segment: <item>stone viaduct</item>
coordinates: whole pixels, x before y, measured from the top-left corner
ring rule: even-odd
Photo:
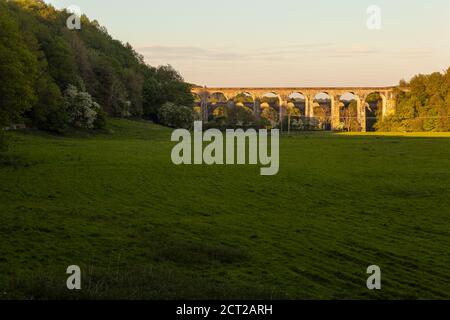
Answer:
[[[382,116],[393,114],[395,111],[395,102],[394,89],[397,87],[291,87],[257,88],[248,88],[244,87],[238,88],[220,88],[194,87],[191,92],[199,97],[202,110],[207,110],[208,103],[213,95],[222,94],[228,102],[240,94],[244,94],[252,98],[254,104],[253,109],[255,113],[259,112],[259,104],[262,98],[269,94],[273,97],[277,98],[281,107],[278,111],[282,114],[283,110],[293,94],[300,94],[304,96],[305,110],[303,116],[307,118],[314,118],[314,102],[318,94],[323,93],[327,94],[329,98],[331,106],[331,127],[333,131],[340,123],[340,115],[339,104],[342,96],[348,94],[353,94],[358,106],[358,120],[361,126],[362,131],[366,131],[366,113],[368,105],[365,100],[371,93],[378,93],[382,101]]]

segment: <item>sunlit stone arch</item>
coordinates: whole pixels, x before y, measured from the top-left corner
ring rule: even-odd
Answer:
[[[374,94],[378,94],[380,97],[382,104],[382,114],[385,115],[386,115],[387,111],[387,106],[388,98],[386,94],[382,92],[378,91],[375,91],[368,93],[366,98]]]
[[[245,91],[240,91],[236,92],[235,91],[232,95],[231,93],[230,99],[235,99],[239,96],[243,95],[248,97],[252,99],[253,103],[254,102],[256,97],[255,96],[253,93]]]
[[[366,98],[363,104],[363,108],[364,124],[366,131],[374,131],[376,123],[382,118],[388,114],[388,99],[385,93],[378,91],[374,91],[367,94]],[[375,105],[369,103],[369,98],[374,95],[378,96],[377,97]]]
[[[305,117],[307,112],[307,108],[309,103],[307,95],[305,93],[297,91],[291,91],[287,96],[288,105],[289,107],[289,103],[293,103],[295,107],[299,110],[301,117]],[[297,97],[300,96],[300,98],[298,98],[294,97],[297,95]],[[297,105],[302,104],[299,106]]]
[[[262,94],[261,93],[260,99],[261,101],[265,99],[263,98],[267,98],[276,100],[276,101],[278,105],[275,109],[277,109],[277,110],[282,107],[283,102],[282,98],[280,94],[274,91],[268,91]]]
[[[229,100],[229,98],[226,93],[225,93],[221,91],[213,91],[215,92],[210,92],[209,95],[210,100],[213,96],[222,95],[225,99],[224,103],[225,102]]]

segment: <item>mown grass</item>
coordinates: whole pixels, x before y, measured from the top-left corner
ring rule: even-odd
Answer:
[[[450,137],[444,135],[439,138],[414,136],[347,135],[308,133],[281,137],[280,174],[270,177],[261,177],[258,166],[174,166],[170,159],[170,130],[144,122],[111,120],[108,133],[59,137],[35,131],[8,133],[10,149],[0,162],[0,298],[7,299],[121,299],[228,299],[232,298],[305,299],[450,299]],[[73,264],[80,265],[83,273],[82,291],[74,292],[66,290],[66,268]],[[370,291],[366,289],[367,267],[374,264],[382,267],[382,291]]]

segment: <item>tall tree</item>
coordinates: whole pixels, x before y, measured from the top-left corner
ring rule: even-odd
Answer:
[[[0,128],[18,120],[21,114],[26,110],[30,109],[35,100],[34,87],[37,69],[37,62],[36,58],[27,47],[19,30],[19,24],[8,12],[4,3],[0,3]]]

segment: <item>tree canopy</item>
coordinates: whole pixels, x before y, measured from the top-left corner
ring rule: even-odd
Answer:
[[[0,127],[17,121],[22,114],[33,124],[43,129],[61,131],[69,124],[70,116],[66,113],[63,93],[72,85],[80,91],[88,93],[108,115],[122,117],[145,117],[158,122],[158,111],[164,103],[169,102],[193,108],[194,99],[190,92],[190,85],[185,82],[179,73],[170,66],[152,67],[144,62],[144,58],[135,51],[130,44],[121,42],[112,38],[104,27],[100,26],[98,22],[83,15],[81,19],[81,30],[69,30],[65,24],[71,13],[64,10],[58,10],[41,0],[0,0]]]
[[[377,129],[381,131],[450,131],[450,68],[442,73],[436,72],[429,75],[418,75],[414,77],[408,82],[402,80],[399,86],[409,88],[406,92],[397,90],[396,95],[396,111],[394,115],[385,118],[376,125]]]

